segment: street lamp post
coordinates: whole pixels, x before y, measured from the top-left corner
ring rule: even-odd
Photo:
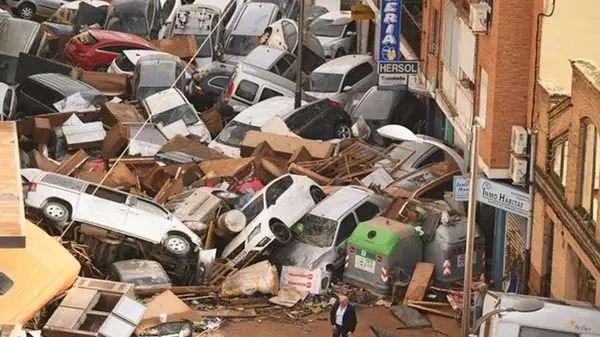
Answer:
[[[302,73],[302,57],[304,45],[303,43],[305,39],[304,34],[305,27],[304,26],[304,13],[305,7],[304,0],[300,0],[299,26],[298,39],[298,43],[296,53],[296,58],[297,62],[296,67],[296,81],[295,104],[295,108],[299,108],[301,106],[301,102],[302,94],[301,96]],[[306,41],[315,34],[318,30],[327,26],[336,26],[345,25],[349,24],[352,20],[349,16],[340,16],[329,23],[316,28],[307,36]]]
[[[481,325],[487,321],[492,317],[500,313],[513,312],[528,313],[537,311],[541,310],[544,306],[544,302],[537,299],[531,298],[527,298],[517,301],[511,308],[504,308],[493,310],[487,313],[480,318],[475,324],[472,330],[471,329],[471,334],[476,336]]]

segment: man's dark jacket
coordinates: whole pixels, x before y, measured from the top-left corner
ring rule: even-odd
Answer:
[[[354,333],[357,323],[356,312],[355,307],[352,303],[348,303],[345,311],[343,317],[343,322],[341,330],[343,334],[350,332]],[[332,325],[336,325],[336,313],[339,306],[339,301],[333,307],[330,313],[330,320]]]

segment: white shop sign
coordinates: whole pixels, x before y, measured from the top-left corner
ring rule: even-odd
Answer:
[[[282,269],[280,281],[280,288],[287,286],[291,286],[300,290],[304,291],[308,291],[312,294],[319,294],[322,275],[321,270],[313,270],[289,266],[283,266]]]

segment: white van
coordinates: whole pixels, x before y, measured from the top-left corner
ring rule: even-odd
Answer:
[[[478,337],[502,337],[506,336],[525,337],[595,337],[600,336],[600,309],[588,303],[562,300],[558,299],[536,297],[496,292],[488,292],[484,300],[483,315],[494,310],[513,307],[518,300],[530,298],[535,298],[544,302],[543,308],[537,311],[528,313],[516,312],[507,312],[495,315],[480,327]]]

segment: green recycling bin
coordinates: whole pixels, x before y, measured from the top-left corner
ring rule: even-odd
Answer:
[[[392,280],[399,277],[403,272],[410,276],[413,272],[417,263],[422,261],[423,253],[422,241],[414,226],[409,225],[383,217],[379,217],[359,224],[348,240],[346,251],[345,266],[343,278],[344,282],[352,285],[370,290],[380,294],[388,294]]]

